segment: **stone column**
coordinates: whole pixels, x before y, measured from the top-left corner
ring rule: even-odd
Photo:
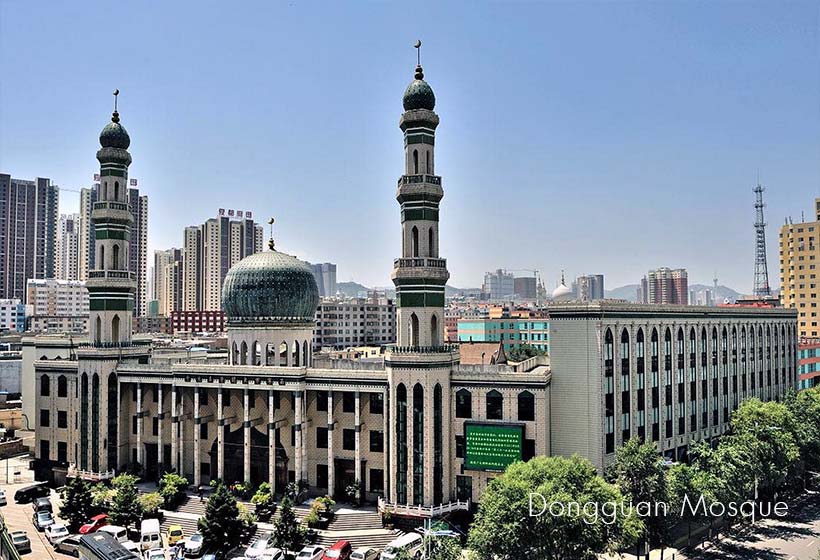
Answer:
[[[270,390],[268,394],[268,441],[269,462],[268,466],[269,470],[269,483],[271,487],[271,494],[275,494],[275,426],[274,419],[275,415],[274,402],[274,391]]]
[[[124,444],[122,422],[117,422],[117,440],[116,465],[108,465],[108,470],[113,470],[117,471],[124,462],[122,455],[123,451],[126,447]],[[122,418],[122,383],[117,379],[117,401],[116,405],[117,415],[117,419]],[[80,458],[75,456],[75,462],[78,467],[80,466]],[[79,376],[75,382],[79,384],[80,381]],[[79,441],[75,439],[75,445],[78,445]],[[74,452],[76,456],[76,447],[74,447]],[[72,404],[76,399],[71,399]]]
[[[223,389],[218,387],[217,392],[217,475],[218,479],[224,482],[224,423],[223,400]]]
[[[178,426],[179,442],[179,471],[180,475],[185,476],[184,467],[184,428],[185,424],[184,419],[184,388],[180,388],[179,403],[179,422]]]
[[[201,419],[200,412],[200,388],[196,387],[194,390],[194,403],[193,407],[194,411],[194,431],[193,435],[194,441],[194,462],[193,466],[194,470],[194,478],[193,482],[195,486],[199,487],[201,483],[200,460],[200,425]]]
[[[355,393],[355,409],[354,418],[355,440],[355,465],[354,469],[356,482],[362,483],[361,460],[361,399],[360,397],[361,393],[357,390]],[[360,488],[361,495],[364,495],[364,488]]]
[[[294,391],[293,396],[295,436],[295,464],[294,468],[295,472],[295,477],[297,484],[302,478],[302,454],[302,435],[301,431],[302,427],[302,391]]]
[[[391,464],[391,452],[390,423],[390,402],[388,389],[384,389],[382,394],[383,400],[383,422],[384,444],[383,452],[384,462],[384,495],[388,502],[391,498],[391,483],[392,477],[390,468]]]
[[[176,388],[172,385],[171,394],[171,422],[171,468],[178,473],[180,472],[179,465],[179,451],[178,447],[179,441],[179,429],[180,425],[178,415],[177,401],[178,397]]]
[[[243,482],[250,480],[250,465],[251,435],[250,410],[249,399],[249,389],[243,389],[243,408],[244,416],[243,420],[244,442],[244,465],[243,474],[244,478]]]
[[[327,398],[327,410],[328,408],[327,423],[328,442],[327,449],[328,475],[328,495],[332,496],[335,488],[335,475],[334,452],[334,426],[333,403],[333,391],[329,390]]]
[[[144,467],[143,460],[142,437],[143,426],[142,413],[142,385],[139,381],[136,385],[137,400],[136,407],[136,418],[137,430],[136,439],[137,459],[137,463]],[[92,442],[92,445],[96,445],[98,442]]]
[[[158,397],[158,409],[157,413],[158,421],[158,435],[157,433],[158,441],[157,447],[158,453],[158,475],[162,474],[164,463],[163,427],[164,414],[163,411],[164,399],[163,386],[161,383],[157,385]]]

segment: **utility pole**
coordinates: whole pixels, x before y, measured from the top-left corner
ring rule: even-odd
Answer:
[[[756,244],[755,267],[753,295],[757,297],[765,297],[771,295],[769,284],[767,267],[766,244],[764,210],[763,193],[765,189],[758,183],[753,190],[756,196],[755,204],[756,214],[756,219],[754,224],[756,235]]]

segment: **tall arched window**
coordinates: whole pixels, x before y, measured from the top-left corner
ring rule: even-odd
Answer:
[[[89,420],[88,415],[89,402],[88,395],[88,377],[87,373],[83,373],[81,377],[81,391],[82,397],[80,401],[80,467],[83,471],[88,469],[88,424]]]
[[[50,379],[48,375],[42,375],[40,381],[40,396],[46,397],[50,396]]]
[[[120,320],[119,315],[115,315],[112,320],[111,335],[113,343],[119,342],[120,338]]]
[[[435,235],[434,230],[431,226],[428,231],[428,257],[435,257]]]
[[[261,344],[256,340],[253,344],[252,355],[252,365],[261,365]]]
[[[105,246],[101,244],[100,246],[99,257],[99,261],[97,264],[97,268],[100,270],[106,270],[107,268],[105,258]]]
[[[279,346],[279,359],[278,366],[288,366],[288,346],[287,342],[282,341]]]
[[[58,378],[58,397],[67,397],[67,379],[65,375],[60,375]]]
[[[112,270],[117,270],[121,269],[119,258],[120,254],[120,249],[118,243],[113,246]]]
[[[119,185],[118,181],[115,181],[114,186],[114,198],[115,200],[119,200]]]
[[[102,325],[100,316],[97,316],[95,323],[95,335],[94,333],[95,344],[98,345],[101,343],[101,337]]]
[[[518,408],[518,421],[535,421],[535,402],[534,395],[530,392],[526,390],[518,394],[517,400]]]
[[[418,167],[419,161],[418,155],[418,151],[414,149],[413,154],[413,166],[414,172],[413,170],[414,175],[419,173]]]
[[[302,356],[303,354],[302,360],[302,364],[307,367],[311,366],[310,365],[308,358],[309,358],[309,352],[308,348],[307,341],[303,341]]]
[[[429,150],[426,153],[426,171],[428,174],[432,174],[432,152],[433,151]]]
[[[456,391],[456,418],[472,418],[472,409],[471,394],[469,390],[463,388]]]
[[[424,501],[424,450],[425,446],[424,429],[424,390],[420,383],[416,383],[413,389],[413,456],[413,489],[414,505],[421,505]]]
[[[241,344],[240,349],[240,362],[238,362],[242,365],[246,365],[247,363],[247,355],[248,351],[247,344],[244,340]]]
[[[437,383],[434,388],[434,397],[433,408],[434,423],[433,427],[434,437],[434,480],[433,503],[438,504],[443,503],[443,481],[444,477],[443,470],[443,426],[442,422],[443,406],[442,389],[441,385]]]
[[[235,340],[232,344],[231,359],[231,364],[234,365],[238,365],[239,363],[239,359],[238,348],[236,343]]]
[[[396,474],[396,484],[397,500],[399,504],[407,504],[407,467],[408,463],[407,450],[407,391],[405,385],[401,383],[397,386],[396,393],[397,412],[396,419],[397,451]]]
[[[412,312],[410,319],[410,342],[411,346],[419,346],[419,320],[416,314]]]
[[[108,375],[107,382],[107,447],[108,468],[111,469],[117,467],[118,435],[117,433],[119,424],[117,411],[118,403],[117,394],[118,386],[116,374],[112,372]]]
[[[412,257],[419,257],[419,234],[417,226],[413,226],[411,233],[411,247]]]
[[[100,472],[100,458],[99,454],[100,446],[100,382],[98,373],[94,373],[92,379],[91,412],[91,426],[92,434],[91,438],[92,468],[93,472]]]
[[[298,341],[294,341],[292,351],[293,357],[292,364],[295,368],[300,366],[300,353],[301,349],[300,345]]]
[[[439,346],[439,326],[437,317],[434,313],[431,318],[431,346]]]
[[[486,418],[490,420],[499,420],[503,419],[503,398],[500,392],[496,390],[492,390],[487,393],[486,402]]]

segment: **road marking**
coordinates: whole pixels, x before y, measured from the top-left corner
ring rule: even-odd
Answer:
[[[816,541],[817,540],[813,539],[805,546],[808,547],[809,547],[813,545]]]

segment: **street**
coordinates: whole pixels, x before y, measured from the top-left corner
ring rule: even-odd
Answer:
[[[14,493],[20,488],[27,486],[30,482],[20,483],[2,486],[7,496],[7,505],[0,507],[0,512],[4,516],[9,532],[24,530],[30,539],[32,551],[21,555],[25,558],[42,559],[73,559],[74,557],[55,552],[46,538],[45,533],[37,531],[32,522],[33,509],[30,503],[18,504],[13,501]],[[57,519],[60,501],[57,493],[52,491],[50,498]]]

